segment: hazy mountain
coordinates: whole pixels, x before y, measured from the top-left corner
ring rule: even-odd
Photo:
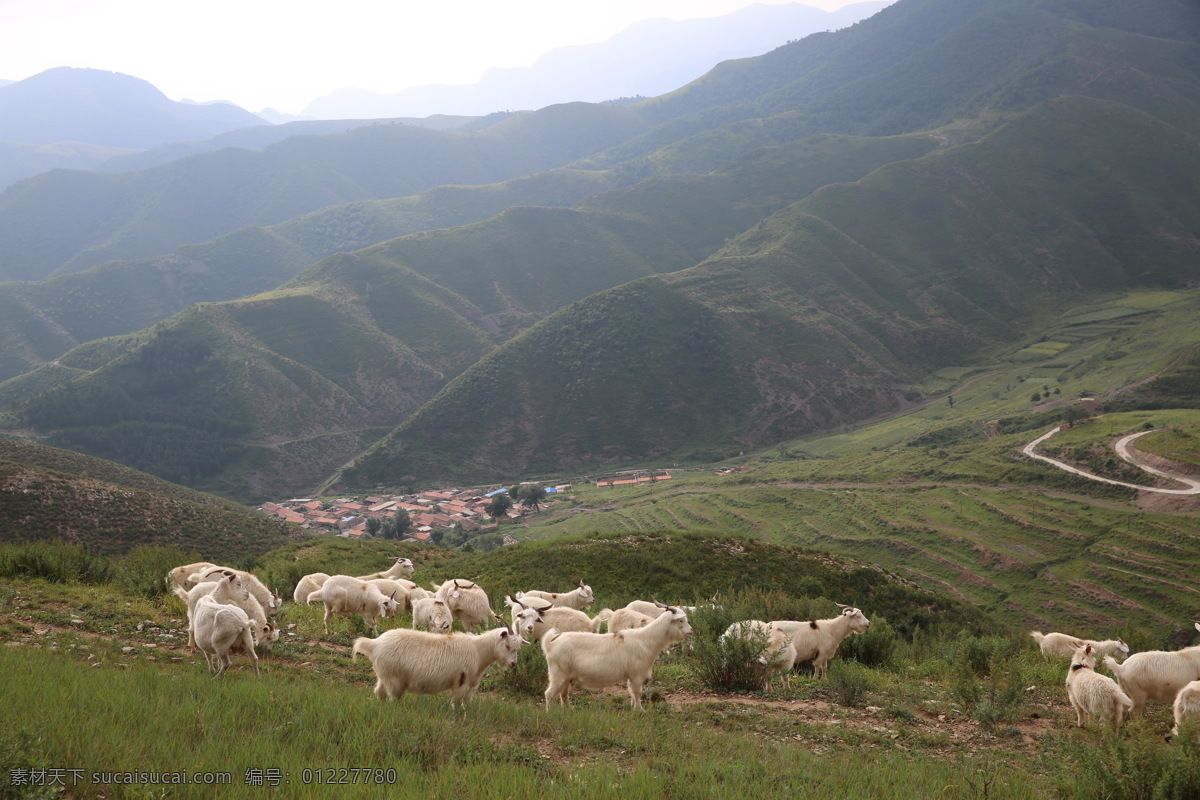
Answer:
[[[265,123],[261,118],[233,105],[224,103],[199,105],[173,102],[146,81],[122,74],[100,70],[59,67],[0,88],[0,141],[42,145],[60,142],[78,142],[124,149],[145,149],[184,139],[205,139],[233,129]]]
[[[488,184],[556,167],[611,146],[649,127],[635,111],[609,106],[567,104],[504,119],[479,132],[454,132],[400,124],[366,125],[337,135],[294,136],[257,152],[231,147],[131,173],[115,174],[54,171],[22,181],[0,194],[0,280],[33,280],[86,269],[110,260],[139,258],[169,253],[185,243],[202,242],[249,225],[269,225],[334,204],[410,195],[444,184]]]
[[[27,144],[7,142],[0,142],[0,190],[20,180],[56,168],[88,170],[101,168],[109,159],[130,152],[126,149],[76,142],[58,142],[50,144]]]
[[[465,116],[434,115],[426,118],[306,120],[239,128],[209,139],[172,142],[149,150],[111,157],[96,167],[101,171],[116,172],[136,171],[157,166],[191,156],[231,147],[260,150],[291,137],[334,134],[369,125],[393,124],[414,125],[435,130],[454,130],[479,118]]]
[[[651,97],[674,90],[700,76],[723,60],[756,56],[811,33],[842,28],[876,13],[893,0],[855,3],[831,13],[799,3],[749,6],[722,17],[678,21],[663,19],[645,20],[604,42],[551,50],[529,67],[490,69],[477,83],[465,85],[435,85],[415,87],[385,95],[358,88],[343,88],[315,100],[301,114],[324,119],[462,114],[482,114],[505,109],[534,109],[569,101],[599,102],[636,96]]]

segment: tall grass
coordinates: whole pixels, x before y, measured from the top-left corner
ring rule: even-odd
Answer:
[[[215,681],[201,670],[140,666],[91,668],[55,653],[0,650],[0,670],[8,677],[0,688],[6,722],[0,741],[5,776],[27,764],[81,771],[70,792],[80,798],[155,796],[146,785],[123,786],[92,783],[93,773],[137,771],[226,774],[230,783],[219,788],[220,797],[264,797],[263,780],[279,779],[281,797],[455,796],[510,798],[649,798],[682,797],[917,798],[972,795],[946,792],[975,761],[914,758],[903,753],[844,750],[818,755],[790,740],[714,729],[691,717],[658,706],[644,714],[602,707],[554,709],[480,696],[464,711],[451,711],[445,696],[411,696],[381,705],[365,684],[273,675],[269,667],[260,680],[243,668]],[[1038,797],[1042,780],[1019,768],[1005,774],[1007,797]],[[172,786],[163,797],[214,797],[213,786]],[[331,785],[326,780],[360,781]]]

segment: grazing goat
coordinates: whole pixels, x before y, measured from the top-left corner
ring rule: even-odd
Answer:
[[[839,607],[843,609],[841,615],[831,619],[807,621],[771,621],[770,626],[786,632],[795,646],[797,663],[812,660],[815,679],[827,678],[827,665],[844,639],[852,633],[862,633],[869,629],[870,623],[861,610],[838,603]]]
[[[1172,703],[1179,691],[1190,682],[1200,679],[1200,644],[1175,651],[1146,651],[1133,654],[1122,665],[1110,656],[1105,658],[1105,663],[1116,677],[1122,689],[1133,701],[1132,716],[1138,715],[1148,700]],[[1200,621],[1195,626],[1200,631]]]
[[[206,596],[212,596],[215,602],[223,604],[237,604],[251,598],[249,591],[242,581],[233,571],[221,573],[210,580],[193,586],[186,590],[180,586],[175,586],[173,592],[185,602],[187,609],[189,639],[188,643],[191,648],[196,646],[194,634],[194,613],[199,600]]]
[[[1043,656],[1056,655],[1071,658],[1079,648],[1090,644],[1096,656],[1112,656],[1122,658],[1129,656],[1129,646],[1120,639],[1100,641],[1087,640],[1061,633],[1055,632],[1044,634],[1038,631],[1031,631],[1030,635],[1038,643]]]
[[[1091,718],[1111,719],[1113,733],[1117,731],[1124,716],[1133,707],[1133,702],[1112,678],[1095,672],[1096,652],[1089,643],[1076,650],[1072,657],[1065,683],[1069,700],[1076,713],[1078,727],[1086,727]]]
[[[651,601],[635,600],[626,605],[624,608],[639,612],[653,618],[658,616],[663,613],[661,605],[656,599]],[[719,593],[713,596],[709,601],[699,606],[673,606],[679,609],[690,615],[695,613],[701,607],[710,609],[716,608],[719,600]]]
[[[377,618],[392,616],[396,605],[394,599],[384,595],[375,586],[351,576],[335,575],[329,578],[319,589],[309,594],[305,602],[310,605],[315,601],[323,602],[325,609],[324,620],[326,636],[329,634],[329,620],[332,615],[350,616],[360,614],[365,624],[371,627],[373,633],[378,635]]]
[[[756,640],[762,644],[754,659],[764,668],[764,691],[770,691],[776,674],[782,674],[784,688],[791,689],[791,672],[796,661],[796,650],[790,636],[782,630],[772,627],[769,623],[758,620],[747,620],[733,623],[721,636],[722,640],[737,638]]]
[[[642,710],[642,689],[650,674],[655,659],[666,647],[685,638],[691,631],[686,614],[678,608],[664,606],[665,611],[646,627],[613,633],[562,632],[552,629],[542,638],[541,645],[547,660],[549,683],[544,695],[548,707],[556,696],[562,705],[566,705],[571,685],[577,683],[587,688],[598,689],[626,681],[633,709]]]
[[[589,617],[584,612],[564,606],[553,606],[542,608],[524,606],[525,599],[518,600],[506,599],[512,610],[514,620],[532,611],[538,614],[529,634],[530,640],[540,642],[549,629],[556,629],[561,632],[572,631],[597,632],[602,621],[599,615],[594,619]],[[538,602],[539,598],[525,598]],[[518,613],[518,608],[523,609]]]
[[[407,692],[430,694],[451,690],[451,706],[465,706],[478,688],[484,672],[490,665],[499,661],[510,667],[516,663],[519,648],[526,642],[509,628],[496,628],[480,634],[458,633],[440,634],[404,629],[392,629],[373,639],[362,637],[355,639],[352,650],[352,659],[361,652],[371,661],[377,678],[375,693],[380,700],[399,699]]]
[[[279,613],[283,601],[277,593],[269,589],[255,576],[248,572],[228,567],[217,566],[192,575],[187,579],[194,584],[214,579],[211,576],[220,571],[231,571],[237,574],[262,606],[266,614],[273,616]]]
[[[298,604],[305,603],[309,595],[318,589],[329,579],[330,575],[322,572],[306,574],[298,581],[293,594],[293,601]]]
[[[450,609],[455,619],[461,622],[464,628],[470,630],[484,627],[495,615],[490,606],[489,600],[483,589],[471,581],[458,579],[445,582],[436,587],[435,596],[444,601]]]
[[[590,606],[595,602],[591,587],[581,580],[577,588],[565,593],[554,593],[537,590],[517,593],[516,599],[521,600],[528,598],[540,598],[550,601],[552,606],[560,606],[581,610]]]
[[[409,578],[414,574],[414,567],[413,563],[410,559],[402,557],[396,557],[393,565],[384,571],[358,577],[363,580]]]
[[[417,600],[413,605],[412,620],[412,629],[419,629],[437,633],[450,633],[453,622],[453,617],[448,605],[444,601],[432,596]]]
[[[165,578],[165,584],[167,589],[173,589],[177,586],[187,590],[191,584],[187,579],[191,576],[215,567],[216,565],[209,562],[197,562],[190,564],[176,567],[169,571]]]
[[[395,603],[394,614],[410,609],[410,592],[400,580],[375,578],[365,582],[378,589],[381,593],[394,599]]]
[[[1178,736],[1184,724],[1190,724],[1194,730],[1200,729],[1200,679],[1189,683],[1178,692],[1173,705],[1174,720],[1175,724],[1166,740],[1170,741]]]
[[[615,610],[603,609],[597,613],[595,619],[600,622],[607,622],[607,632],[614,633],[624,630],[640,628],[657,618],[660,614],[650,615],[627,607]]]
[[[220,677],[230,664],[229,652],[237,644],[249,655],[254,665],[256,675],[260,674],[257,655],[254,648],[251,621],[246,612],[237,607],[220,603],[208,594],[199,598],[194,610],[193,623],[196,644],[205,657],[211,672],[217,664],[216,676]]]

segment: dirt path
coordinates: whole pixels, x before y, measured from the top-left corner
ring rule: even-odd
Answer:
[[[1096,481],[1137,490],[1172,495],[1193,495],[1200,494],[1200,480],[1190,478],[1168,473],[1141,463],[1134,458],[1128,447],[1129,443],[1138,438],[1154,431],[1142,431],[1123,437],[1114,444],[1114,450],[1124,460],[1151,474],[1183,484],[1188,488],[1178,489],[1160,488],[1138,485],[1098,476],[1079,469],[1063,462],[1035,452],[1037,446],[1061,430],[1060,426],[1055,428],[1031,442],[1023,448],[1023,453],[1032,458],[1048,463],[1068,472]]]

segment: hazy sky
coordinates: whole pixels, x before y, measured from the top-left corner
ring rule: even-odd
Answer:
[[[526,67],[551,48],[604,41],[639,20],[658,17],[684,19],[725,15],[757,1],[776,5],[790,0],[208,0],[202,3],[185,0],[0,0],[0,79],[19,80],[56,66],[104,69],[144,78],[174,100],[229,100],[254,112],[268,106],[285,113],[297,113],[312,100],[340,87],[357,87],[384,93],[431,83],[474,83],[490,67]],[[833,11],[851,0],[805,0],[805,4]]]

